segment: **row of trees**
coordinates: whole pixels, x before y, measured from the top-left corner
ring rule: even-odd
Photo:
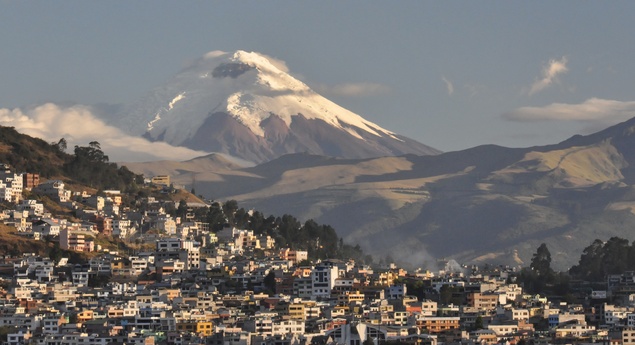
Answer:
[[[567,296],[570,292],[570,277],[566,273],[554,271],[551,267],[552,258],[549,250],[546,244],[542,243],[537,249],[533,256],[529,267],[524,268],[519,272],[518,279],[529,293],[552,294],[563,296]]]
[[[569,272],[574,278],[592,281],[603,281],[608,274],[617,274],[635,270],[635,242],[631,243],[625,239],[617,237],[612,237],[606,242],[596,239],[592,244],[585,248],[580,258],[579,263],[571,268]]]
[[[240,207],[234,199],[221,204],[215,201],[209,208],[202,208],[194,210],[194,216],[198,221],[207,222],[213,231],[218,231],[226,227],[235,227],[241,229],[253,230],[256,235],[268,235],[274,238],[279,246],[300,250],[307,250],[310,259],[320,259],[333,258],[346,259],[351,258],[355,260],[368,263],[372,261],[372,257],[364,254],[359,245],[352,246],[344,243],[342,239],[338,236],[334,228],[329,225],[319,224],[311,219],[303,223],[293,216],[287,214],[277,217],[272,215],[266,216],[258,211],[250,211]],[[177,216],[184,216],[188,211],[186,202],[182,200],[174,211]]]
[[[109,163],[109,157],[102,151],[99,142],[93,141],[87,146],[75,146],[74,151],[74,155],[64,163],[63,170],[66,176],[79,183],[98,189],[117,189],[129,192],[134,192],[143,182],[142,176],[135,174],[125,167],[118,167],[116,163]],[[63,139],[57,144],[60,149],[66,145]]]
[[[567,272],[556,272],[551,267],[551,255],[545,243],[541,244],[532,258],[530,266],[521,270],[518,275],[518,279],[530,293],[544,293],[565,296],[570,292],[570,279],[575,279],[593,282],[604,282],[608,274],[617,274],[635,270],[635,242],[631,243],[625,239],[617,237],[612,237],[607,242],[597,239],[583,250],[578,264],[574,266]]]

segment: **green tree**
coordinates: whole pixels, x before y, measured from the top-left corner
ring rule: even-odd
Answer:
[[[64,253],[60,247],[58,242],[53,242],[53,246],[49,251],[49,257],[54,263],[58,263],[61,259],[62,258]]]
[[[481,315],[478,315],[475,321],[474,328],[475,330],[479,330],[484,328],[483,319]]]
[[[182,198],[179,202],[179,204],[176,210],[176,214],[179,218],[180,216],[182,220],[185,220],[185,218],[187,214],[188,209],[187,202],[183,199]]]
[[[625,239],[617,237],[612,237],[605,243],[603,251],[604,252],[603,259],[603,270],[605,274],[619,274],[629,269],[628,261],[629,255],[629,242]]]
[[[107,286],[111,279],[111,275],[98,274],[97,275],[91,276],[89,277],[88,284],[89,287],[98,288],[102,288]]]
[[[8,336],[9,333],[13,333],[17,331],[17,327],[13,326],[1,326],[0,329],[0,339],[4,344],[7,340]]]
[[[553,276],[554,272],[551,267],[551,262],[552,260],[551,255],[545,243],[542,243],[538,248],[536,252],[533,256],[531,261],[530,268],[536,272],[539,277],[544,278],[550,278]]]
[[[224,203],[222,208],[225,216],[228,222],[231,226],[235,226],[235,221],[234,217],[235,213],[238,209],[238,204],[236,200],[229,200]]]
[[[65,138],[61,138],[56,144],[54,141],[51,145],[61,152],[65,152],[67,148],[67,142]]]
[[[581,255],[578,265],[573,266],[569,271],[572,275],[583,279],[600,280],[604,278],[602,270],[603,242],[597,238],[596,240],[584,249]]]
[[[462,291],[460,287],[448,285],[443,285],[440,290],[439,295],[439,302],[446,305],[451,304],[462,304],[462,299],[461,295]]]
[[[269,291],[272,295],[276,293],[276,278],[274,270],[270,270],[268,274],[265,277],[263,282],[265,289]]]

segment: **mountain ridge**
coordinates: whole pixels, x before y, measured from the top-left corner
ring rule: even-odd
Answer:
[[[360,244],[367,252],[384,255],[417,265],[441,257],[476,263],[526,264],[542,241],[548,243],[554,259],[554,267],[568,268],[578,259],[570,253],[582,252],[583,248],[597,238],[605,240],[613,236],[635,240],[630,228],[635,227],[635,187],[632,182],[632,168],[635,164],[635,136],[632,131],[633,119],[587,136],[575,136],[557,144],[524,148],[508,148],[495,145],[484,145],[464,150],[426,156],[410,155],[362,159],[345,159],[302,154],[287,155],[261,165],[219,172],[220,180],[206,181],[197,177],[197,191],[216,199],[236,199],[243,205],[274,213],[291,212],[301,219],[313,219],[333,226],[348,242]]]

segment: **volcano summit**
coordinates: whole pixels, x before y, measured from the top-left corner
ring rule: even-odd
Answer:
[[[230,53],[215,51],[207,54],[183,70],[162,86],[156,88],[138,102],[124,110],[117,120],[117,125],[127,131],[153,140],[210,152],[219,152],[258,163],[268,161],[285,154],[303,152],[314,154],[347,158],[365,158],[408,154],[427,155],[441,153],[435,149],[387,130],[336,104],[315,92],[302,82],[277,67],[275,62],[258,53],[241,51]]]

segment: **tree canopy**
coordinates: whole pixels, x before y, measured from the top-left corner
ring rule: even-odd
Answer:
[[[542,243],[537,249],[536,253],[533,256],[531,261],[530,268],[536,272],[538,276],[543,277],[543,278],[555,274],[551,267],[551,255],[545,243]]]
[[[134,189],[138,184],[142,183],[142,177],[133,173],[125,167],[118,167],[117,164],[109,162],[109,157],[102,151],[99,143],[95,141],[91,141],[88,146],[75,146],[74,153],[69,161],[63,165],[63,169],[66,175],[78,182],[92,187],[98,189],[116,189],[127,190]]]
[[[253,230],[256,235],[268,235],[275,239],[278,246],[299,250],[306,250],[310,259],[320,259],[333,258],[344,259],[351,258],[358,261],[368,262],[373,259],[369,256],[365,256],[359,245],[353,246],[346,244],[338,236],[334,228],[329,225],[319,224],[311,219],[303,223],[291,215],[286,214],[278,217],[272,215],[265,217],[260,211],[242,209],[235,200],[229,200],[222,204],[215,202],[203,212],[195,212],[195,218],[199,221],[207,222],[212,230],[217,231],[229,226],[242,229]]]
[[[573,266],[568,272],[575,278],[593,281],[604,281],[607,274],[616,274],[631,270],[635,270],[635,242],[629,245],[628,240],[617,237],[611,237],[608,241],[604,242],[598,239],[585,248],[580,258],[578,265]]]

